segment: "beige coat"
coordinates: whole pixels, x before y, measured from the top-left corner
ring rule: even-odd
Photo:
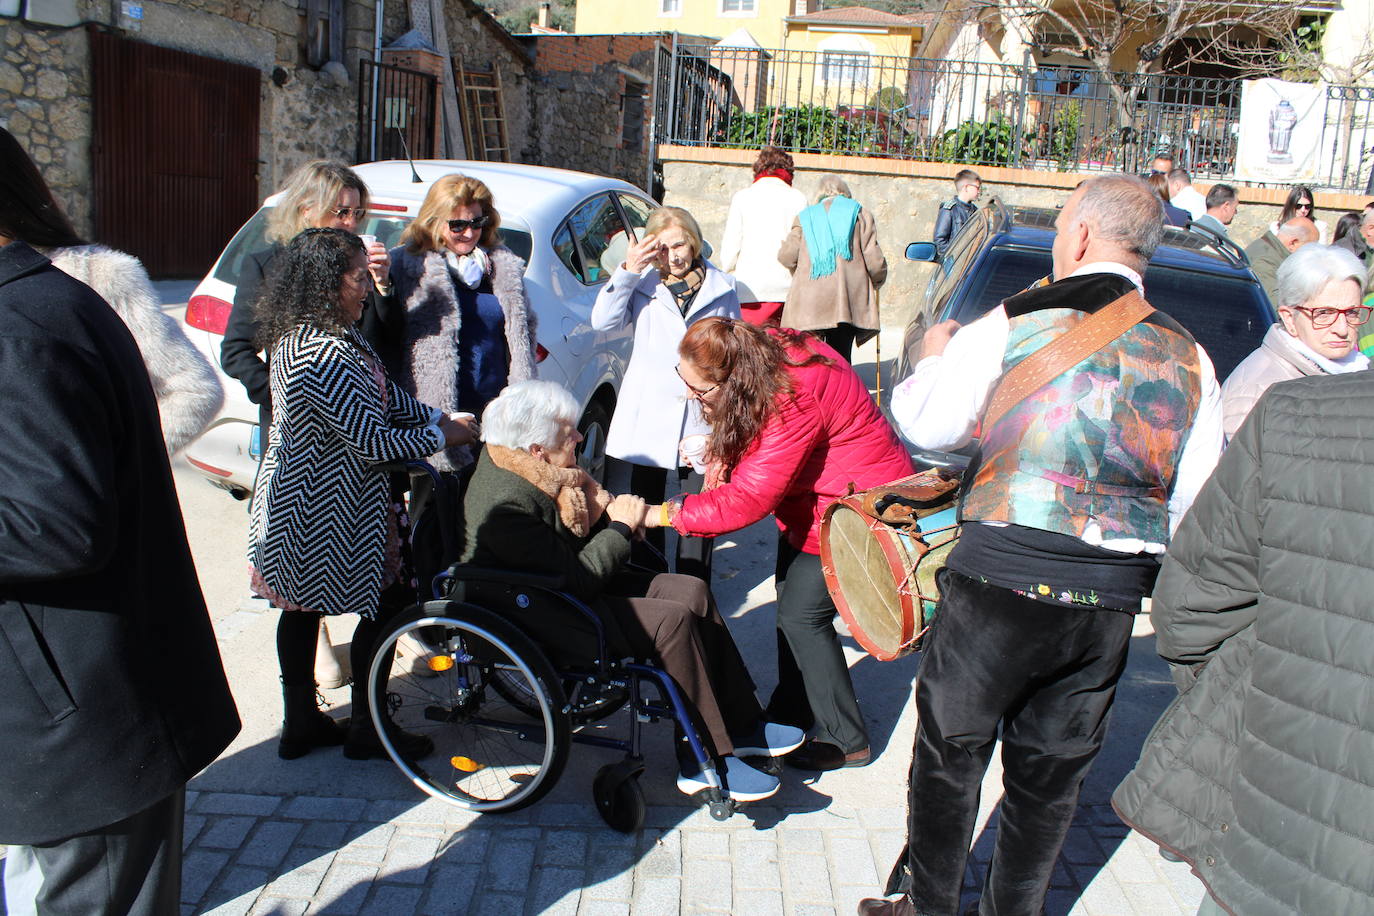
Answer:
[[[876,334],[880,326],[877,290],[887,278],[887,263],[877,240],[874,220],[865,208],[858,213],[851,241],[852,260],[837,259],[836,270],[828,276],[812,280],[809,252],[803,237],[800,222],[796,219],[778,254],[779,262],[793,272],[793,278],[782,315],[783,326],[800,330],[826,330],[845,323],[867,332],[856,335],[856,343],[862,343]]]
[[[1295,345],[1297,339],[1285,330],[1282,324],[1277,323],[1269,328],[1260,346],[1235,367],[1227,379],[1222,389],[1225,436],[1229,439],[1233,437],[1260,397],[1269,387],[1278,382],[1309,376],[1328,374],[1326,368],[1315,361]],[[1356,350],[1348,371],[1355,371],[1368,367],[1368,361]]]

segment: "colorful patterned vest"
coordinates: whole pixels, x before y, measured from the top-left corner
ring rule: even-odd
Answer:
[[[1080,538],[1090,521],[1097,521],[1104,540],[1135,538],[1152,543],[1168,543],[1167,502],[1177,465],[1200,400],[1201,386],[1196,345],[1188,332],[1163,313],[1157,313],[1011,409],[993,428],[983,430],[979,463],[971,486],[965,491],[960,516],[965,520],[1002,521]],[[1104,306],[1129,289],[1129,280],[1099,273],[1028,291],[1006,301],[1010,327],[1003,372],[1080,322],[1090,310]]]

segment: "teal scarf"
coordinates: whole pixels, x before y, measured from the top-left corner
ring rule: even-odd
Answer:
[[[859,204],[847,197],[837,196],[827,199],[830,205],[827,211],[824,201],[808,207],[800,213],[799,220],[807,245],[811,266],[811,279],[827,277],[835,271],[837,255],[846,261],[853,259],[851,243],[854,226],[861,208]]]

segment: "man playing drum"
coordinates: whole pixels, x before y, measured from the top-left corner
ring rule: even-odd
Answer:
[[[1147,184],[1137,178],[1112,174],[1088,180],[1073,193],[1057,218],[1053,257],[1055,282],[1015,295],[964,329],[949,320],[929,329],[915,373],[894,391],[893,414],[904,435],[922,448],[948,450],[967,444],[983,419],[981,453],[965,477],[961,506],[963,533],[939,579],[943,602],[927,639],[916,691],[918,726],[910,775],[909,847],[889,889],[907,891],[899,900],[865,900],[859,913],[956,916],[982,780],[1001,726],[1005,791],[998,834],[978,910],[981,915],[1038,914],[1086,773],[1102,743],[1117,682],[1124,669],[1134,615],[1151,589],[1170,533],[1211,471],[1223,446],[1220,392],[1209,359],[1184,328],[1144,302],[1142,274],[1163,233],[1163,208]],[[1076,342],[1066,358],[1031,353],[1061,336]],[[998,387],[1008,372],[1016,384]]]

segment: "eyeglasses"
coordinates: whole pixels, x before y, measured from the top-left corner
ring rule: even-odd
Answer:
[[[340,219],[346,219],[351,217],[356,220],[361,220],[366,214],[366,208],[360,208],[341,207],[328,209],[326,212]]]
[[[719,383],[704,389],[695,387],[683,377],[679,367],[675,365],[675,371],[684,384],[692,395],[699,399],[703,399],[706,395],[720,387]]]
[[[1346,309],[1324,308],[1312,308],[1295,305],[1294,309],[1303,313],[1308,317],[1314,328],[1320,329],[1332,326],[1340,316],[1345,316],[1348,326],[1358,326],[1367,322],[1372,310],[1370,306],[1362,305]]]
[[[1295,205],[1295,209],[1302,210],[1309,210],[1313,209],[1313,204],[1309,202],[1301,202]]]
[[[489,225],[491,220],[489,216],[483,215],[470,220],[458,219],[451,219],[447,221],[448,226],[451,231],[456,234],[463,233],[470,229],[483,229]]]

